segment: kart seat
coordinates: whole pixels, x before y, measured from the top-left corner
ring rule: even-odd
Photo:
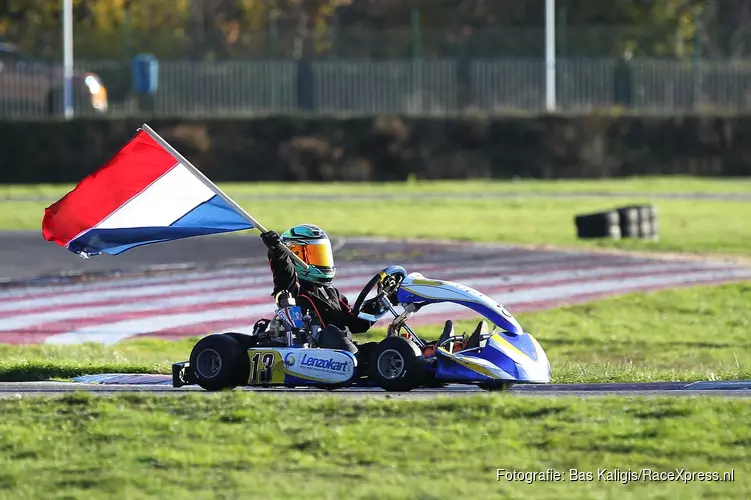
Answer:
[[[454,336],[454,329],[452,320],[446,320],[443,331],[441,335],[438,340],[438,344],[439,346],[442,342],[450,337]]]
[[[429,343],[425,347],[422,354],[426,357],[434,355],[437,348],[444,341],[454,335],[453,321],[447,320],[445,323],[443,331],[436,343]],[[453,349],[453,341],[447,346],[449,347],[444,346],[450,353]]]
[[[464,348],[469,349],[480,348],[481,335],[485,335],[489,334],[489,328],[487,322],[483,320],[479,322],[473,333],[469,337]]]

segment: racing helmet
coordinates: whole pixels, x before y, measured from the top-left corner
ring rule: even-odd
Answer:
[[[336,272],[331,244],[327,234],[318,226],[310,224],[302,224],[290,228],[281,235],[280,239],[291,251],[310,267],[304,269],[295,261],[295,269],[300,279],[319,284],[329,284],[333,279]]]

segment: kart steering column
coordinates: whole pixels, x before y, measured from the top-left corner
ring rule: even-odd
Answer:
[[[411,335],[413,340],[421,349],[425,347],[425,344],[406,323],[402,323],[401,327],[405,329]],[[389,300],[387,296],[382,296],[381,301],[392,314],[393,314],[396,319],[400,316],[395,310]]]

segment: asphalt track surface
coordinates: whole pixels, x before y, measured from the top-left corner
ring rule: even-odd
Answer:
[[[404,265],[408,271],[429,269],[425,276],[457,280],[484,291],[488,288],[514,312],[541,309],[639,290],[670,288],[701,283],[718,283],[751,280],[751,268],[721,263],[670,261],[654,258],[574,252],[522,250],[504,246],[402,242],[354,239],[337,241],[337,256],[343,280],[353,277],[350,288],[356,292],[374,274],[386,265],[396,263]],[[259,297],[268,295],[270,280],[264,249],[257,235],[216,236],[190,239],[138,248],[117,257],[101,256],[85,260],[43,239],[39,233],[6,232],[1,235],[7,242],[0,251],[0,278],[6,281],[0,288],[0,331],[0,343],[14,338],[19,333],[6,325],[16,322],[31,340],[19,343],[45,341],[51,332],[42,332],[41,339],[34,340],[34,322],[43,314],[55,316],[53,336],[61,343],[76,343],[82,340],[120,338],[123,332],[104,326],[92,338],[82,334],[83,327],[70,332],[67,323],[56,316],[71,318],[75,327],[90,324],[90,317],[71,317],[70,308],[83,314],[91,311],[78,304],[44,305],[45,300],[73,301],[88,294],[126,294],[139,287],[154,289],[153,279],[167,284],[189,275],[202,279],[198,286],[205,286],[207,273],[225,273],[233,277],[242,272],[256,273],[252,279],[260,283]],[[687,384],[611,384],[516,386],[508,393],[523,395],[676,395],[687,396],[708,394],[745,397],[751,394],[751,383],[741,381],[734,384],[707,383],[687,389]],[[198,387],[174,389],[162,383],[120,385],[52,382],[0,383],[0,397],[51,395],[83,390],[102,395],[126,391],[143,391],[173,395],[202,391]],[[387,393],[378,389],[345,389],[332,392],[302,389],[252,389],[256,391],[284,394],[338,394],[343,396],[394,397],[425,397],[486,393],[474,386],[450,386],[442,389],[423,389],[404,394]],[[137,315],[144,315],[144,303],[122,304],[117,297],[108,307],[134,308]],[[449,308],[429,317],[433,323],[456,317],[456,310]],[[162,317],[135,319],[127,319],[115,325],[149,324],[162,321]],[[150,335],[149,331],[133,330],[124,336],[142,334]],[[186,329],[179,334],[197,334],[195,330]],[[548,279],[555,274],[564,275],[556,281]],[[186,300],[179,295],[168,300]],[[248,310],[242,301],[238,310]],[[42,300],[41,305],[30,305],[36,300]],[[218,329],[230,324],[219,322]]]
[[[751,381],[731,381],[726,382],[675,382],[620,384],[572,384],[522,385],[514,386],[503,394],[534,397],[574,396],[579,397],[605,396],[617,394],[623,396],[668,396],[687,397],[708,396],[731,397],[751,397]],[[115,384],[48,382],[0,383],[0,399],[40,396],[44,397],[64,395],[82,391],[101,396],[128,393],[147,393],[168,396],[177,396],[185,394],[203,394],[209,396],[213,394],[195,386],[174,388],[167,384],[168,377],[144,376],[163,379],[156,382],[129,384]],[[290,396],[309,396],[332,395],[344,397],[359,397],[401,399],[416,399],[440,396],[464,396],[485,394],[489,395],[498,394],[485,391],[474,386],[450,385],[444,388],[423,388],[404,393],[387,392],[377,388],[345,388],[330,392],[318,389],[300,388],[241,388],[236,391],[263,394],[274,394]]]
[[[105,255],[84,259],[50,242],[45,241],[40,232],[24,231],[0,231],[0,236],[4,243],[0,248],[0,283],[18,282],[41,283],[48,281],[68,281],[80,274],[85,274],[92,278],[141,273],[150,268],[158,267],[163,270],[175,270],[231,264],[235,262],[246,265],[265,263],[265,249],[259,237],[227,236],[199,237],[132,249],[116,257]]]
[[[225,331],[250,332],[256,321],[273,313],[271,274],[266,259],[266,251],[257,235],[223,235],[189,239],[141,247],[116,257],[102,255],[85,260],[32,233],[16,233],[14,242],[21,251],[6,252],[4,263],[16,275],[0,289],[0,342],[21,344],[36,343],[71,344],[90,342],[111,344],[136,337],[178,338]],[[453,280],[482,291],[516,313],[535,311],[636,291],[647,291],[684,286],[751,280],[751,267],[731,263],[667,259],[585,251],[533,250],[504,246],[454,243],[396,242],[369,239],[335,240],[338,271],[335,285],[353,302],[369,278],[390,264],[401,264],[410,272],[422,272],[426,277]],[[413,327],[475,317],[473,310],[455,304],[445,303],[428,306],[409,322]],[[27,279],[21,276],[37,276],[53,268],[75,270],[78,274]]]

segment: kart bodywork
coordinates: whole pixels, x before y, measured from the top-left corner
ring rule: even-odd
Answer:
[[[407,391],[418,387],[451,384],[473,384],[488,390],[505,389],[514,384],[525,383],[544,384],[551,380],[550,364],[544,350],[533,336],[526,332],[506,308],[481,292],[459,283],[426,278],[420,273],[408,273],[400,266],[390,266],[374,276],[361,292],[352,308],[359,316],[374,322],[389,314],[394,317],[383,340],[363,359],[345,350],[328,349],[316,346],[318,330],[295,304],[276,310],[277,329],[270,328],[272,322],[257,324],[253,335],[234,333],[211,335],[200,340],[192,350],[190,361],[173,364],[173,385],[177,387],[196,383],[207,390],[218,390],[240,386],[284,387],[305,386],[333,389],[348,386],[375,386],[391,391]],[[470,336],[455,335],[452,321],[447,321],[438,342],[425,342],[407,325],[407,321],[424,307],[443,303],[457,304],[471,309],[484,318]],[[366,302],[378,305],[377,314],[367,314],[361,310]],[[376,297],[366,300],[367,295],[377,287]],[[394,307],[403,307],[401,314]]]

